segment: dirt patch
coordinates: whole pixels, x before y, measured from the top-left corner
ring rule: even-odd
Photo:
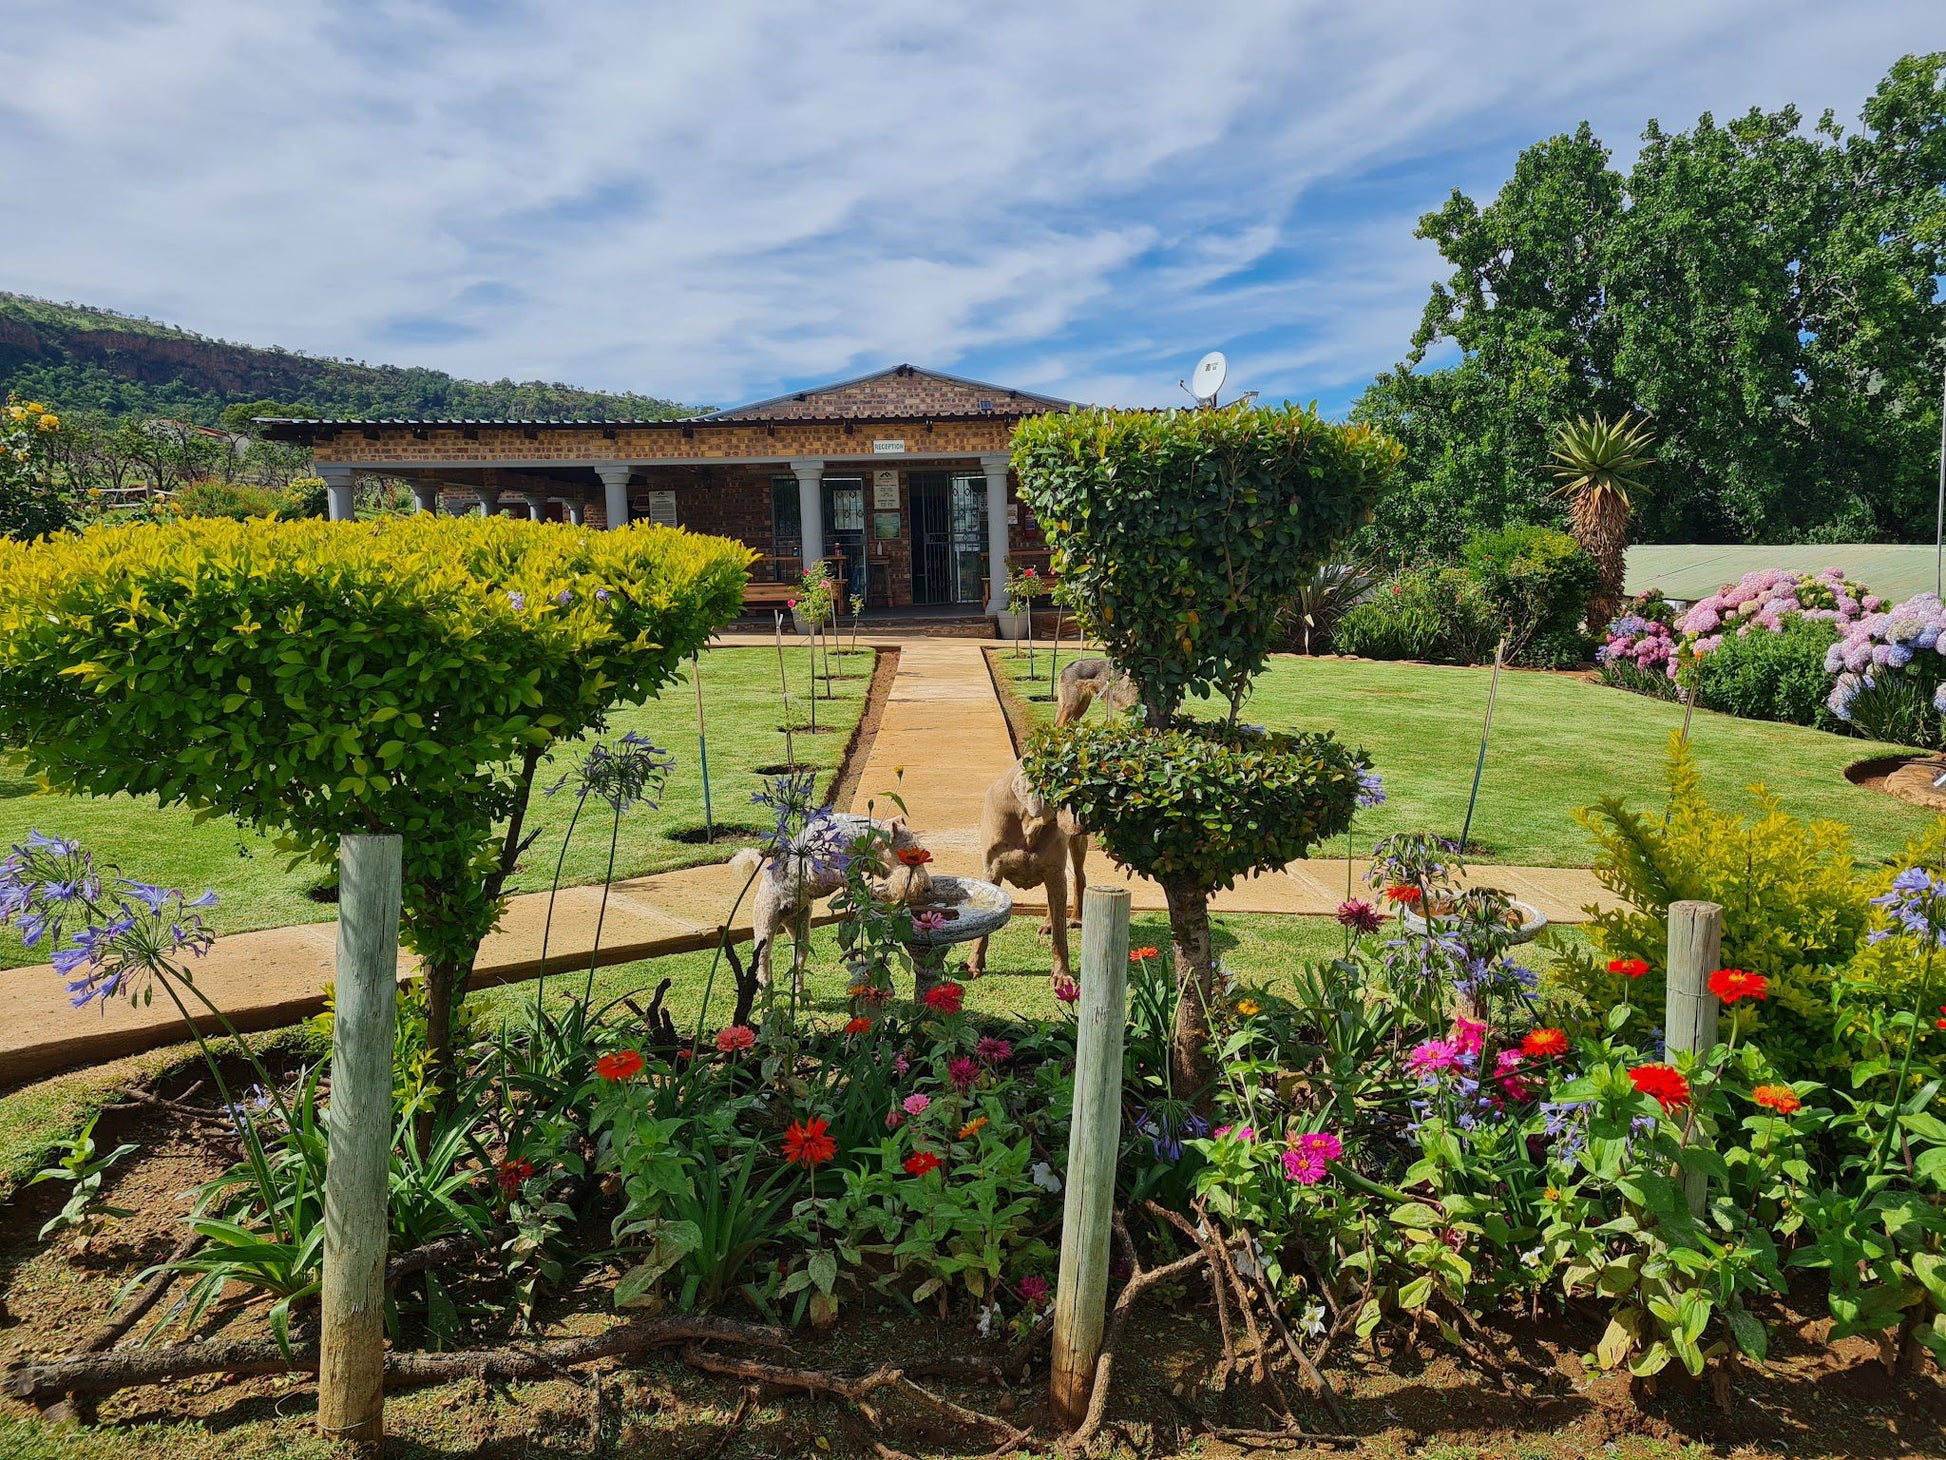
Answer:
[[[1946,811],[1946,788],[1935,789],[1932,781],[1946,769],[1946,761],[1934,754],[1866,758],[1845,767],[1844,775],[1854,785],[1881,792],[1930,809]]]

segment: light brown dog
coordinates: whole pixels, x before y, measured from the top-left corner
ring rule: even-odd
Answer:
[[[1100,700],[1111,714],[1127,709],[1138,703],[1139,693],[1131,677],[1124,671],[1117,670],[1111,661],[1105,658],[1088,658],[1074,660],[1061,671],[1058,681],[1056,726],[1063,726],[1082,718],[1096,699]]]
[[[1045,887],[1049,914],[1041,930],[1052,935],[1053,975],[1057,980],[1071,977],[1067,928],[1080,925],[1079,911],[1086,884],[1084,871],[1089,839],[1071,813],[1058,809],[1031,786],[1018,762],[985,793],[981,824],[985,880],[1026,889]],[[987,941],[983,936],[975,945],[966,965],[969,973],[976,976],[984,971]],[[1073,900],[1069,900],[1070,866],[1073,880]]]

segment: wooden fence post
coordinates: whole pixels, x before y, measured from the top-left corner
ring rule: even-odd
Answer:
[[[1664,1024],[1666,1052],[1701,1054],[1718,1043],[1720,1004],[1707,985],[1710,974],[1719,968],[1724,913],[1720,905],[1703,901],[1676,901],[1668,909],[1668,949]],[[1685,1191],[1692,1214],[1700,1216],[1704,1208],[1706,1180],[1700,1171],[1689,1176]]]
[[[387,1214],[389,1159],[393,1130],[392,1085],[402,847],[399,836],[347,834],[340,842],[340,891],[324,1212],[318,1417],[320,1433],[377,1454],[383,1443],[384,1279],[389,1229]]]
[[[1124,1033],[1126,1024],[1130,897],[1126,888],[1089,886],[1084,901],[1080,998],[1077,1008],[1077,1049],[1060,1259],[1053,1320],[1051,1398],[1059,1422],[1071,1430],[1085,1419],[1093,1387],[1104,1324],[1120,1124]]]

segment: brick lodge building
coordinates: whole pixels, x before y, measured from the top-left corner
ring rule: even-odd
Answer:
[[[901,364],[866,376],[690,418],[650,421],[279,420],[264,422],[267,436],[310,446],[336,519],[352,516],[355,482],[360,475],[405,481],[424,510],[505,512],[596,527],[645,520],[739,539],[760,554],[752,570],[752,601],[779,599],[807,565],[822,560],[841,568],[848,592],[871,608],[995,614],[1004,610],[1008,563],[1045,565],[1046,544],[1007,474],[1010,437],[1023,416],[1066,409],[1071,402]]]

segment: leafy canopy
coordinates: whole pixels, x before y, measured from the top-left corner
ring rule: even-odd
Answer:
[[[1287,405],[1278,408],[1159,413],[1089,409],[1030,418],[1015,431],[1013,461],[1027,499],[1053,545],[1053,568],[1085,626],[1138,684],[1155,726],[1173,714],[1186,693],[1216,690],[1234,698],[1262,668],[1279,636],[1279,615],[1305,579],[1343,537],[1364,522],[1400,455],[1396,445],[1366,427],[1330,425],[1313,410]]]
[[[398,832],[405,840],[405,941],[429,961],[464,970],[498,913],[495,825],[523,804],[532,762],[554,742],[600,728],[610,705],[653,695],[739,606],[749,551],[726,540],[643,526],[603,534],[499,518],[419,516],[360,523],[203,520],[99,530],[28,545],[0,542],[0,738],[20,748],[53,789],[90,794],[145,793],[282,833],[291,850],[323,860],[343,832]]]

